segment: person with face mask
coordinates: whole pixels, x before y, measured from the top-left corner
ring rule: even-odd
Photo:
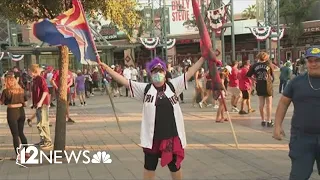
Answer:
[[[140,138],[145,156],[144,169],[144,179],[155,179],[155,171],[158,163],[158,159],[161,158],[161,167],[167,166],[171,172],[172,179],[182,179],[181,163],[184,158],[184,149],[186,146],[186,138],[183,117],[179,102],[178,96],[188,87],[188,81],[202,65],[205,59],[201,58],[193,65],[189,68],[187,72],[167,82],[165,77],[167,69],[166,65],[160,58],[156,58],[146,64],[146,68],[151,78],[152,83],[142,83],[128,80],[114,71],[107,65],[102,63],[102,66],[113,79],[122,84],[129,89],[132,96],[136,99],[143,102],[143,113]]]

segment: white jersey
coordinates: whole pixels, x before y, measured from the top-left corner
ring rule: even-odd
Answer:
[[[146,98],[145,102],[143,102],[143,112],[140,137],[142,147],[152,149],[154,132],[155,124],[155,120],[156,108],[155,103],[157,92],[156,88],[153,86],[151,86],[146,95],[151,98]],[[176,101],[172,101],[173,111],[174,109],[174,114],[178,135],[181,141],[182,147],[185,148],[187,144],[186,139],[184,123],[183,116],[178,100]],[[187,89],[188,84],[186,80],[185,74],[184,74],[176,78],[170,80],[175,90],[176,94],[172,92],[168,84],[166,84],[165,93],[166,97],[170,98],[178,99],[177,96],[179,96],[183,91]],[[149,83],[142,83],[129,80],[129,87],[132,97],[140,101],[144,101],[144,92],[146,87]]]

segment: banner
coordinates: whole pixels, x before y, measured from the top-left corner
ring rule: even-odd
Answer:
[[[124,49],[124,61],[125,65],[131,66],[131,65],[135,66],[134,59],[134,52],[131,52],[134,50],[130,49],[126,49],[125,51]]]
[[[197,27],[187,25],[186,21],[192,21],[194,16],[192,6],[192,1],[190,0],[172,0],[170,5],[169,3],[170,30],[170,34],[172,35],[179,34],[197,34],[198,32]],[[201,5],[201,2],[205,3],[203,5],[207,7],[210,3],[210,0],[198,0],[198,4]]]

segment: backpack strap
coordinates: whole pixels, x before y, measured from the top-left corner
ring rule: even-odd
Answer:
[[[173,93],[175,93],[175,89],[173,85],[170,81],[167,81],[167,83]]]
[[[147,85],[144,90],[144,95],[145,97],[147,93],[151,87],[152,84],[151,83],[147,84]]]

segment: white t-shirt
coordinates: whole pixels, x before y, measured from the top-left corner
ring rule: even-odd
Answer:
[[[132,72],[129,68],[125,68],[123,71],[123,76],[127,79],[131,79],[131,76]]]
[[[137,81],[138,73],[137,69],[133,68],[131,71],[131,79],[135,81]]]
[[[151,86],[146,95],[152,97],[147,100],[149,101],[143,103],[143,112],[140,137],[141,143],[140,145],[145,148],[152,148],[155,124],[155,118],[156,108],[155,103],[157,92],[156,88],[153,86]],[[182,92],[188,88],[188,84],[186,80],[185,73],[180,76],[170,80],[175,90],[176,94],[172,92],[168,84],[166,84],[166,89],[164,93],[168,98],[172,98],[175,96],[179,96]],[[185,129],[184,124],[183,115],[178,101],[173,105],[174,115],[177,128],[178,135],[181,141],[182,147],[185,148],[187,144],[186,141]],[[129,87],[132,97],[140,101],[144,101],[144,91],[148,83],[142,83],[129,80]]]
[[[47,87],[53,87],[51,83],[51,80],[53,76],[53,73],[49,72],[51,73],[47,73],[46,77]]]

